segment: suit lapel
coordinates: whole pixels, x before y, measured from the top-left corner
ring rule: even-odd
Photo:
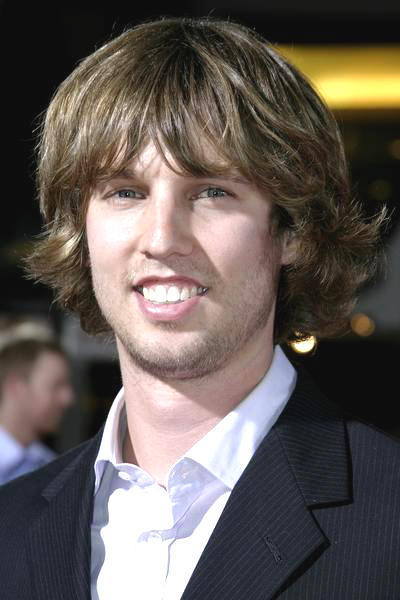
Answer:
[[[201,600],[205,598],[263,600],[272,599],[319,557],[329,545],[329,541],[319,527],[309,507],[335,502],[343,503],[349,500],[346,447],[343,421],[307,380],[300,376],[296,389],[286,409],[271,432],[267,435],[235,487],[183,595],[181,600]]]
[[[42,492],[42,506],[28,533],[28,551],[30,552],[32,576],[36,597],[42,600],[78,600],[90,599],[90,527],[92,516],[94,477],[93,466],[100,439],[98,435],[56,477]],[[36,560],[37,556],[46,556],[46,560]]]

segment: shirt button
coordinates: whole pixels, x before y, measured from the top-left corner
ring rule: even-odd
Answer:
[[[118,471],[118,476],[125,481],[130,481],[130,476],[127,472],[123,471]]]
[[[148,541],[153,544],[158,544],[162,543],[163,539],[161,534],[159,532],[155,531],[151,531],[148,535]]]

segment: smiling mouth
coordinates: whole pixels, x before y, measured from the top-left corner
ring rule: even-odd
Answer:
[[[144,297],[148,301],[159,304],[177,304],[198,296],[203,296],[207,293],[208,288],[200,286],[192,286],[171,284],[169,285],[155,284],[157,285],[145,286],[135,286],[134,289]]]

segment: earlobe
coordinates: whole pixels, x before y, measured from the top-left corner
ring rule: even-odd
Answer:
[[[297,257],[298,251],[298,239],[295,232],[289,229],[286,229],[283,235],[282,246],[281,265],[289,265],[294,263]]]

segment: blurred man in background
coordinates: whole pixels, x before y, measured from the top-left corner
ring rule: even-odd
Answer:
[[[49,462],[57,455],[40,441],[41,437],[56,432],[65,411],[73,402],[73,392],[70,381],[70,374],[68,362],[62,350],[55,342],[32,339],[17,339],[6,344],[0,351],[0,484],[33,470]]]

